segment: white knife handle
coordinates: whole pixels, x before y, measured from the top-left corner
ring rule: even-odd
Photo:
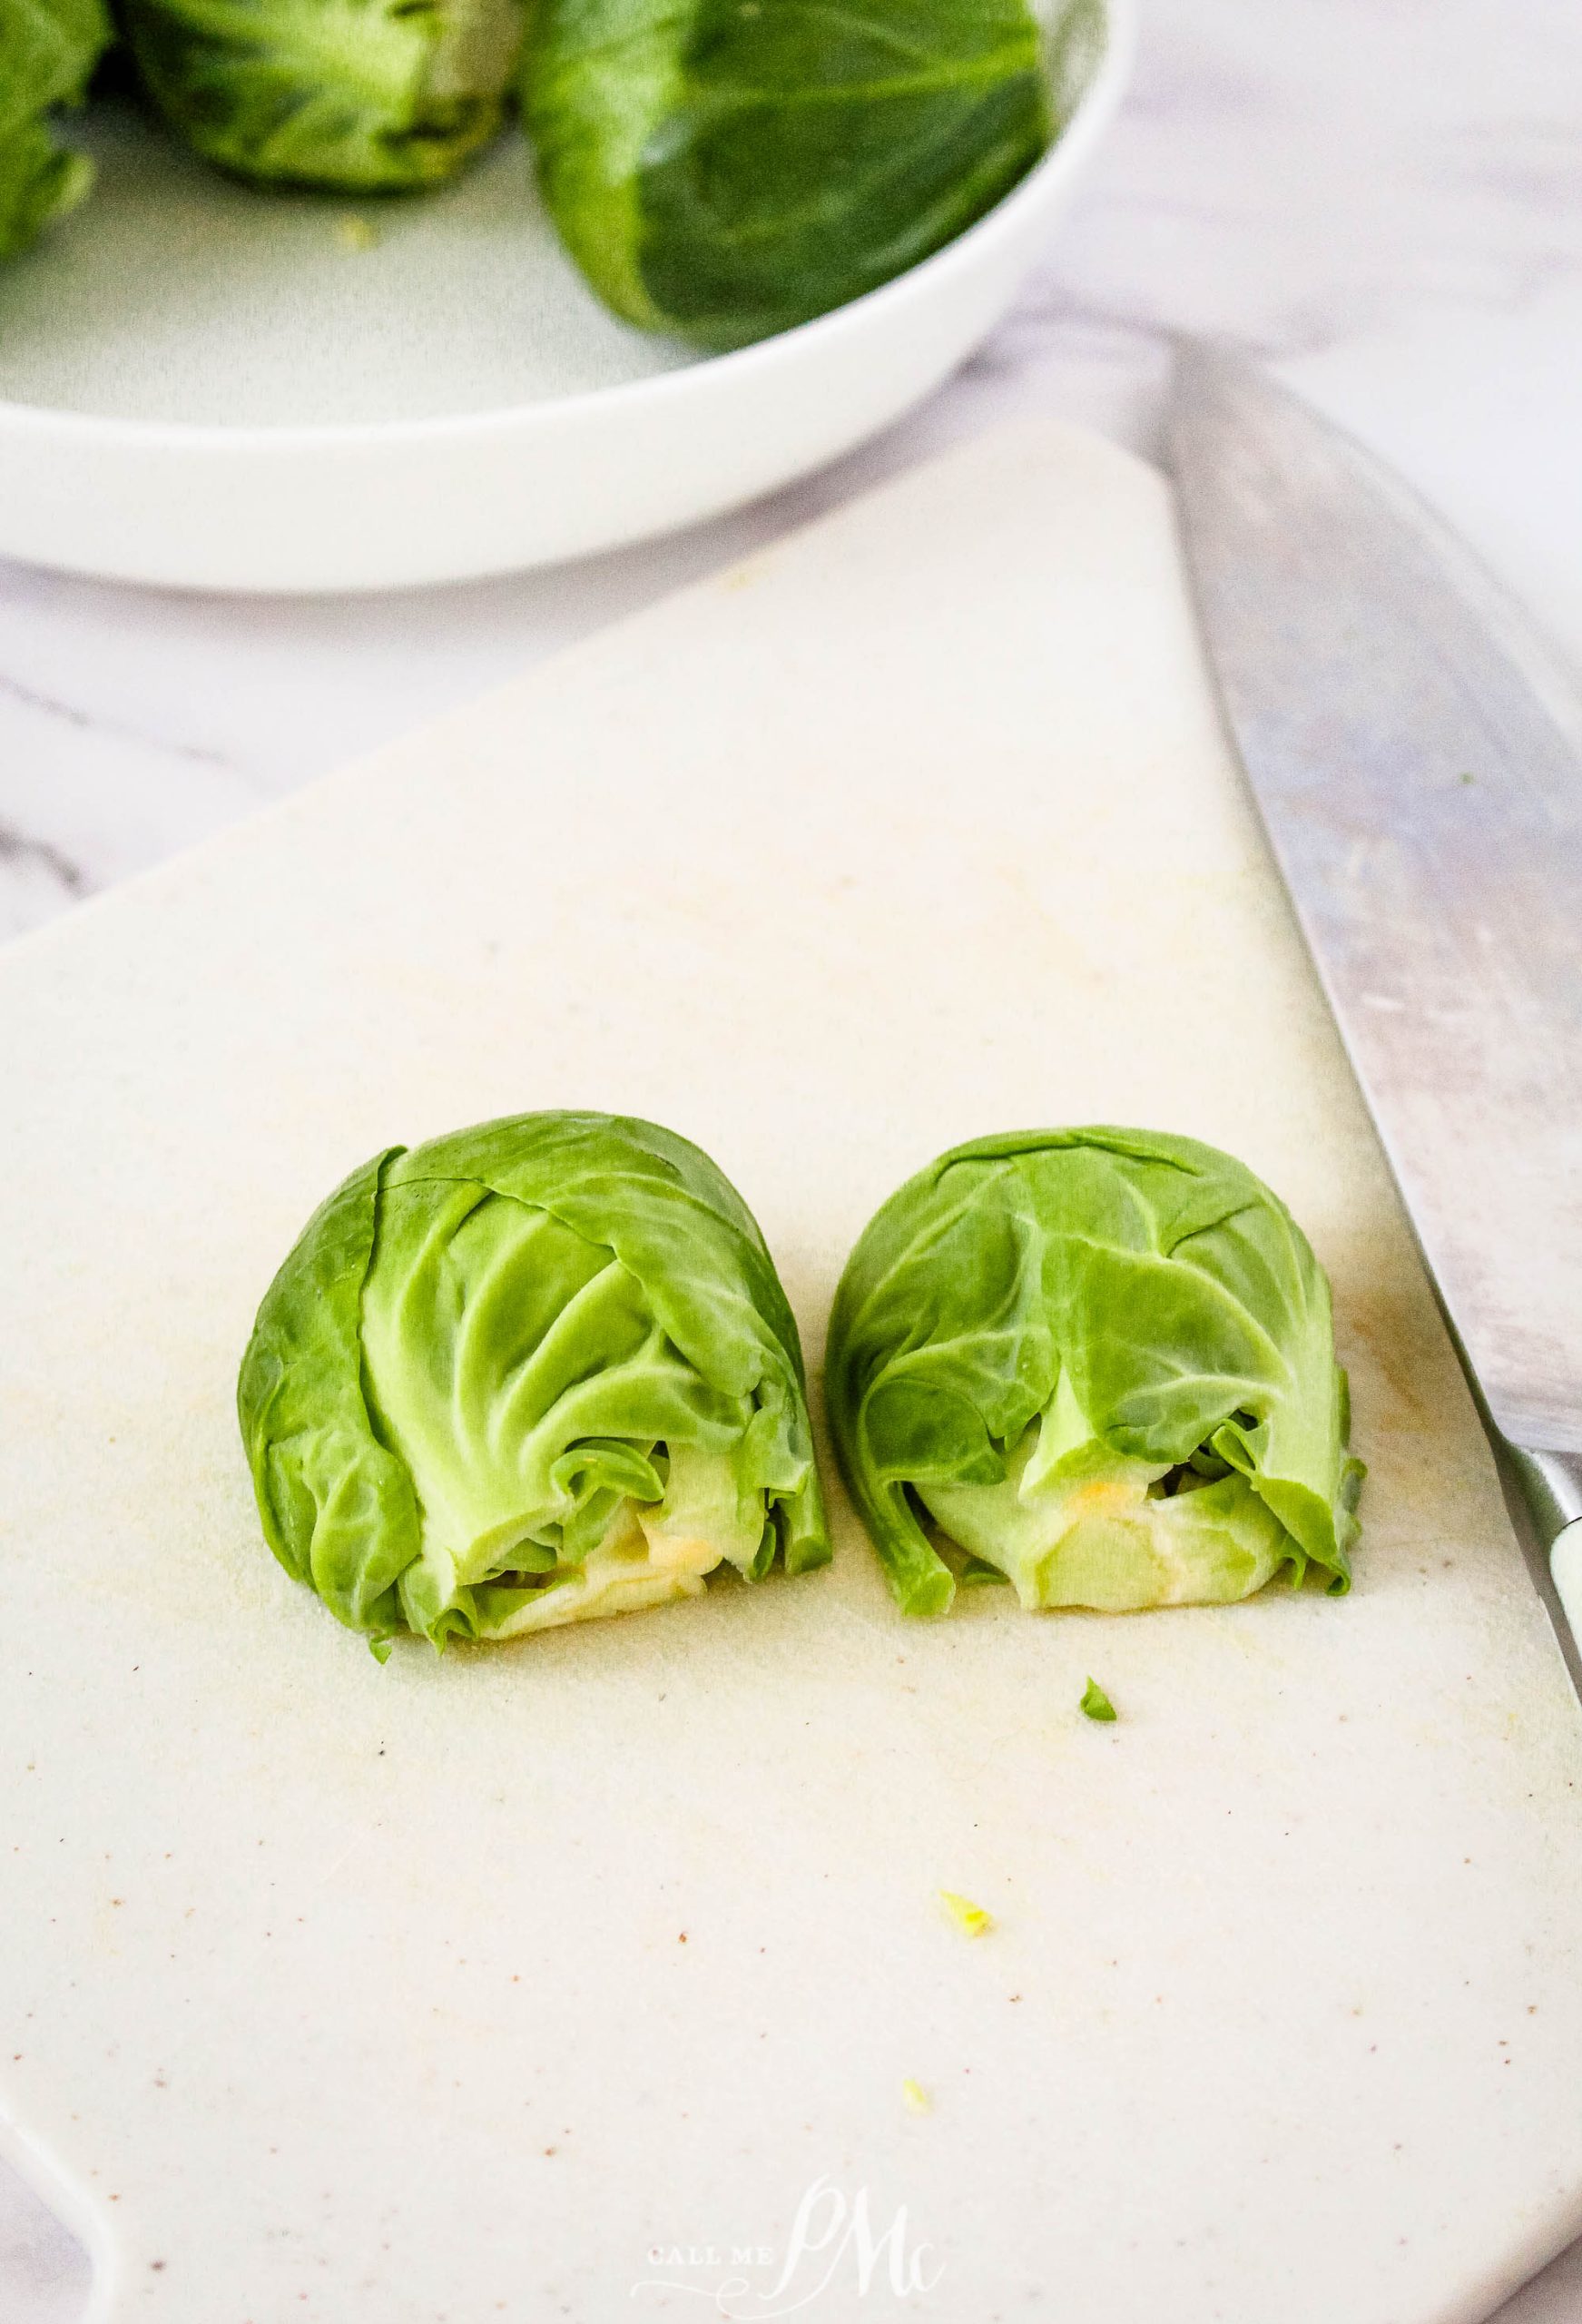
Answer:
[[[1582,1455],[1524,1452],[1512,1447],[1528,1502],[1548,1551],[1549,1570],[1555,1590],[1577,1643],[1582,1647]]]
[[[1550,1552],[1550,1571],[1556,1592],[1575,1637],[1582,1641],[1582,1518],[1569,1524],[1554,1541]]]

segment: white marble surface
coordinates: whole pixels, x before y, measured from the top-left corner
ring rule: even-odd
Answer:
[[[913,419],[837,469],[740,516],[676,540],[565,572],[378,601],[242,602],[135,593],[0,566],[0,936],[19,936],[90,895],[947,441],[1028,409],[1062,412],[1147,451],[1156,445],[1172,331],[1214,331],[1270,354],[1416,476],[1527,593],[1557,639],[1582,662],[1582,10],[1571,0],[1145,0],[1144,45],[1133,97],[1074,217],[1012,318],[962,375]],[[0,2315],[10,2324],[68,2324],[84,2304],[81,2266],[0,2176]],[[1499,2324],[1582,2324],[1582,2245],[1500,2312]]]

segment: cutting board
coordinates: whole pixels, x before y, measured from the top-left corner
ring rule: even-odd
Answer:
[[[1136,2324],[1469,2324],[1582,2224],[1582,1720],[1511,1533],[1473,1411],[1214,718],[1160,477],[1097,439],[1045,425],[992,438],[821,524],[45,933],[0,966],[0,1284],[3,2089],[20,2152],[90,2233],[114,2324],[591,2324],[648,2316]],[[938,1148],[980,1131],[1096,1119],[1166,1127],[1231,1147],[1286,1196],[1331,1271],[1368,1482],[1356,1590],[1123,1618],[1027,1616],[991,1591],[932,1627],[902,1620],[838,1493],[833,1570],[486,1652],[398,1651],[383,1669],[266,1555],[233,1428],[232,1380],[256,1300],[314,1200],[368,1152],[498,1113],[554,1104],[638,1111],[699,1140],[744,1190],[777,1255],[816,1370],[839,1265],[879,1200]],[[944,1887],[986,1906],[996,1926],[968,1940],[938,1905]],[[1121,1713],[1103,1728],[1076,1709],[1090,1672]]]

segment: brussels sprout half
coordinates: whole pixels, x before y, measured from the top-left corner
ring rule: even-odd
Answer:
[[[147,89],[166,122],[199,153],[225,170],[261,182],[362,193],[398,192],[429,187],[449,177],[499,129],[516,72],[525,22],[524,0],[122,0],[123,22]]]
[[[1332,1592],[1348,1588],[1361,1464],[1349,1458],[1346,1380],[1335,1364],[1329,1285],[1305,1238],[1279,1199],[1238,1161],[1189,1138],[1099,1128],[1001,1135],[955,1148],[904,1186],[872,1219],[848,1262],[833,1306],[827,1371],[829,1414],[843,1474],[903,1610],[931,1614],[949,1608],[964,1560],[998,1568],[1027,1608],[1083,1607],[1113,1610],[1245,1598],[1282,1571],[1298,1583],[1310,1572]]]
[[[1040,157],[1056,128],[1056,83],[1037,21],[1023,0],[545,0],[536,14],[524,73],[524,108],[545,203],[572,255],[605,303],[637,325],[722,350],[806,320],[875,288],[945,244],[991,208]]]
[[[0,0],[0,260],[25,249],[49,222],[81,202],[92,184],[92,166],[84,157],[64,151],[53,135],[48,118],[55,108],[78,103],[112,32],[101,0]]]
[[[707,1574],[724,1562],[754,1581],[779,1558],[792,1574],[827,1563],[830,1552],[811,1444],[796,1327],[758,1227],[731,1185],[698,1148],[651,1123],[595,1114],[548,1112],[506,1119],[377,1157],[345,1181],[312,1217],[264,1299],[239,1379],[239,1414],[265,1533],[279,1560],[345,1623],[381,1642],[398,1632],[493,1639],[702,1594]]]

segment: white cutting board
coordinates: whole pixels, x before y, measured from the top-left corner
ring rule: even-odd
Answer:
[[[0,2089],[36,2145],[80,2190],[115,2324],[533,2324],[781,2313],[956,2324],[1453,2324],[1479,2317],[1582,2222],[1582,1722],[1511,1535],[1473,1412],[1214,719],[1160,478],[1103,443],[1050,425],[996,438],[842,514],[40,937],[0,966],[1,1182],[0,1982],[8,2017]],[[651,1114],[712,1150],[760,1215],[817,1361],[839,1264],[874,1206],[937,1148],[982,1130],[1098,1118],[1164,1126],[1229,1146],[1287,1196],[1332,1272],[1369,1482],[1356,1591],[1139,1617],[1029,1619],[987,1591],[936,1627],[903,1623],[842,1506],[832,1571],[482,1654],[399,1652],[383,1670],[267,1557],[234,1433],[231,1380],[258,1295],[316,1197],[372,1148],[507,1110],[563,1103]],[[841,2240],[863,2191],[876,2237],[903,2207],[909,2291]],[[846,2224],[776,2292],[804,2191],[823,2181],[812,2228]],[[998,1926],[969,1943],[938,1909],[942,1886],[988,1906]],[[1091,1671],[1122,1712],[1106,1729],[1076,1709]]]

